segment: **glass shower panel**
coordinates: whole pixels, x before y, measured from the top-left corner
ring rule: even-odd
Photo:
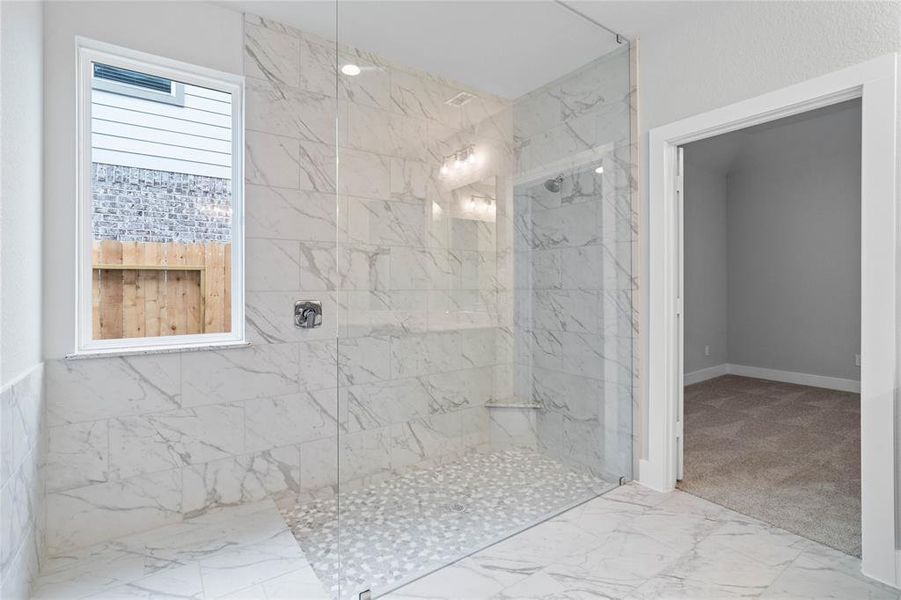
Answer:
[[[249,13],[245,14],[246,241],[247,274],[246,313],[247,333],[260,357],[254,365],[254,377],[273,382],[247,410],[248,423],[258,423],[253,441],[248,433],[247,447],[258,451],[252,462],[259,465],[259,476],[216,480],[246,501],[250,489],[274,492],[277,506],[318,578],[291,592],[297,597],[322,597],[318,581],[326,591],[330,585],[328,575],[338,557],[338,433],[345,420],[337,391],[337,342],[339,327],[337,249],[338,232],[337,147],[344,142],[335,125],[346,100],[338,87],[335,2],[318,2],[305,5],[311,28],[301,30],[284,23]],[[308,317],[316,302],[321,308],[321,321]],[[297,361],[290,379],[287,361]]]
[[[517,231],[516,252],[518,280],[515,326],[517,354],[516,388],[540,406],[536,416],[536,435],[541,452],[580,472],[588,473],[609,484],[632,478],[632,462],[635,317],[633,311],[632,247],[636,240],[636,217],[632,207],[635,179],[630,117],[629,49],[624,47],[604,55],[515,101],[514,128],[519,150],[515,190]],[[556,118],[539,118],[552,113]]]
[[[631,477],[632,354],[631,251],[634,233],[628,44],[551,2],[381,3],[351,2],[338,2],[337,75],[337,218],[333,284],[337,306],[338,495],[317,497],[300,511],[312,566],[333,596],[356,599],[364,590],[380,595],[592,498]],[[433,49],[424,53],[413,30],[460,15],[502,28],[519,11],[542,11],[541,16],[568,23],[567,35],[584,34],[594,52],[563,63],[538,82],[517,81],[500,56],[493,57],[498,83],[479,79],[475,63],[450,65],[439,55],[459,52],[452,39],[433,39]],[[398,26],[383,35],[365,24],[386,18]],[[555,44],[546,29],[520,32]]]
[[[364,103],[348,99],[344,123],[338,122],[346,144],[339,148],[339,308],[343,318],[338,342],[339,402],[347,416],[340,446],[341,596],[351,598],[366,588],[380,594],[511,533],[523,517],[503,518],[496,507],[528,471],[504,480],[511,463],[490,452],[489,404],[509,365],[510,338],[501,327],[498,220],[508,215],[512,186],[512,107],[510,101],[360,49],[348,48],[344,56],[362,69],[359,77],[383,78],[389,98],[368,94]],[[473,97],[461,107],[447,102],[463,93]]]
[[[619,214],[614,194],[613,152],[600,152],[593,163],[564,172],[559,192],[548,192],[545,182],[517,185],[517,268],[525,283],[517,289],[514,333],[516,348],[516,395],[528,398],[539,407],[535,415],[535,442],[542,453],[579,472],[594,475],[603,492],[622,478],[631,480],[632,394],[631,240],[615,239],[618,228],[628,227],[629,211]],[[602,162],[606,164],[603,175],[594,171]]]

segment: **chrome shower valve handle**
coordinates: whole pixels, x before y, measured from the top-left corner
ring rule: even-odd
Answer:
[[[308,300],[304,300],[295,302],[294,311],[294,319],[295,327],[300,328],[314,328],[322,326],[322,306],[320,301]]]

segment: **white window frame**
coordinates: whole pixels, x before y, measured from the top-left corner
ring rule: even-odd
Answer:
[[[76,348],[72,356],[160,352],[247,345],[245,334],[244,243],[244,77],[83,38],[77,38],[78,71],[77,76],[77,232],[76,265],[77,269]],[[152,337],[93,340],[92,305],[92,187],[91,182],[92,136],[91,108],[92,104],[92,65],[95,61],[122,68],[149,73],[187,84],[196,85],[232,94],[232,274],[231,331],[227,333],[210,333]]]

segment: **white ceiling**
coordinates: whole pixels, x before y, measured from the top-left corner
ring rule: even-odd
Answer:
[[[334,39],[337,35],[339,42],[375,52],[390,60],[444,76],[483,91],[511,98],[523,95],[619,47],[614,35],[550,0],[490,0],[448,1],[354,0],[322,1],[223,0],[215,3],[237,10],[250,12]],[[642,31],[670,25],[678,18],[684,18],[686,12],[671,2],[593,2],[575,0],[569,4],[608,27],[631,37]]]
[[[683,20],[703,18],[702,14],[715,6],[724,7],[729,3],[707,0],[569,0],[567,4],[609,28],[631,39],[657,30],[676,26]]]
[[[853,140],[859,143],[860,136],[861,100],[850,100],[815,110],[691,143],[685,146],[685,161],[725,176],[741,168],[784,160],[788,157],[807,155],[814,148],[822,149],[833,145],[849,143]]]

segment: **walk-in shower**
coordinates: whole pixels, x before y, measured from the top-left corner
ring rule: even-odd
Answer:
[[[289,110],[278,117],[293,125],[301,198],[323,207],[334,204],[335,226],[298,234],[303,297],[322,301],[323,327],[297,331],[302,384],[314,414],[332,416],[331,433],[300,446],[299,484],[278,495],[278,506],[325,589],[336,598],[356,598],[367,589],[377,596],[597,495],[632,477],[633,320],[631,251],[635,236],[630,108],[630,50],[627,42],[555,3],[337,3],[337,23],[309,18],[301,31],[262,18],[247,17],[246,44],[255,75],[247,105],[249,123],[268,118],[274,98],[290,97]],[[299,78],[279,73],[279,52],[296,46],[301,58]],[[429,24],[464,18],[472,48]],[[541,41],[498,53],[490,48],[488,34]],[[535,70],[533,57],[550,43],[561,61]],[[505,18],[520,10],[537,29],[516,32]]]
[[[107,202],[132,215],[136,196],[175,216],[164,253],[125,239],[82,252],[106,274],[110,311],[94,311],[99,332],[127,323],[131,331],[201,331],[229,313],[237,343],[186,350],[46,361],[46,460],[42,469],[46,519],[31,539],[46,538],[40,597],[122,597],[164,590],[187,597],[360,599],[379,596],[595,497],[632,478],[635,313],[632,251],[636,241],[631,45],[603,27],[603,4],[581,3],[590,18],[557,1],[300,1],[288,2],[173,2],[106,10],[95,3],[45,3],[45,50],[57,65],[76,60],[74,41],[100,36],[106,63],[133,73],[154,74],[157,90],[125,95],[93,87],[91,69],[81,69],[80,90],[92,98],[80,123],[121,162],[93,170],[94,225],[108,223]],[[138,15],[152,25],[175,21],[197,34],[162,48],[155,37],[114,35]],[[74,75],[48,79],[48,99],[74,97]],[[75,132],[74,115],[50,102],[50,121]],[[202,248],[180,242],[182,229],[205,235]],[[195,215],[227,220],[230,244],[222,248],[220,222]],[[183,101],[160,90],[178,89],[192,81]],[[228,93],[207,88],[216,77],[228,82]],[[165,287],[152,273],[171,271]],[[40,380],[24,392],[39,397]],[[218,293],[231,280],[232,294]]]

